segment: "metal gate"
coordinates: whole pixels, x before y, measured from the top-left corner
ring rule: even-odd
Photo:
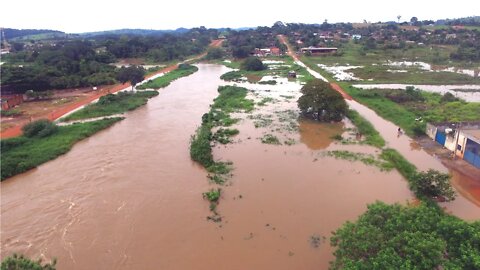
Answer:
[[[465,151],[464,157],[464,161],[465,160],[476,167],[480,168],[480,155],[474,154],[473,152],[469,151]]]
[[[446,133],[440,132],[437,131],[435,138],[435,142],[436,141],[443,146],[445,145],[446,137]]]

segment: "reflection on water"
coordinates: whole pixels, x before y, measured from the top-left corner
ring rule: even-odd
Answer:
[[[336,123],[320,123],[316,121],[305,119],[299,120],[299,124],[300,142],[306,145],[309,149],[314,150],[318,150],[327,148],[334,140],[334,136],[342,134],[344,125],[342,122]]]

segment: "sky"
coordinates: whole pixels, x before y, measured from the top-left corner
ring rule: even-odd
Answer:
[[[329,23],[342,22],[361,22],[396,21],[399,14],[402,21],[408,21],[414,16],[420,20],[454,18],[480,15],[480,0],[458,0],[449,2],[437,0],[399,0],[395,1],[383,0],[305,0],[301,1],[263,0],[241,0],[237,1],[201,0],[178,1],[149,0],[84,0],[76,1],[62,0],[24,0],[22,1],[2,1],[0,12],[0,27],[24,29],[47,29],[58,30],[70,33],[76,33],[129,28],[152,29],[175,29],[181,27],[189,28],[203,26],[210,28],[228,27],[233,28],[263,26],[271,26],[277,21],[288,23],[323,23],[326,19]]]

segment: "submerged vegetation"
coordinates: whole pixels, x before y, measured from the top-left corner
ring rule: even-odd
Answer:
[[[158,95],[158,91],[138,91],[136,92],[120,92],[116,94],[110,94],[103,96],[95,103],[88,105],[84,108],[64,118],[63,121],[67,121],[85,119],[112,115],[121,113],[133,110],[147,103],[148,99]]]
[[[1,140],[1,179],[3,180],[7,178],[26,171],[55,158],[69,151],[76,142],[88,137],[101,130],[106,128],[123,119],[124,118],[110,118],[107,119],[91,122],[58,127],[58,131],[43,137],[36,136],[30,137],[22,136],[14,138],[6,139]]]
[[[385,160],[375,158],[375,156],[369,154],[359,153],[352,152],[344,150],[335,150],[333,151],[329,151],[328,150],[327,155],[332,156],[338,159],[342,159],[352,161],[359,161],[367,165],[378,167],[380,170],[385,171],[389,171],[394,168],[393,164]]]
[[[214,161],[212,150],[212,142],[218,141],[223,144],[231,142],[230,138],[238,133],[238,129],[228,129],[220,128],[213,134],[211,130],[215,127],[226,127],[231,125],[237,121],[230,117],[230,113],[238,111],[251,111],[254,105],[254,101],[246,99],[247,89],[234,86],[222,86],[218,88],[219,95],[214,101],[209,112],[202,116],[202,124],[194,136],[192,136],[190,147],[190,155],[192,160],[196,161],[206,168],[208,172],[213,173],[208,177],[218,184],[223,184],[227,175],[231,169],[231,163],[219,162]]]
[[[381,148],[385,146],[385,142],[378,132],[373,126],[373,125],[364,118],[357,112],[353,110],[349,109],[347,112],[346,116],[351,120],[353,124],[357,127],[358,133],[365,136],[365,143],[376,147]]]
[[[192,65],[186,64],[180,64],[178,68],[152,80],[150,80],[136,87],[136,88],[141,90],[146,89],[158,89],[163,88],[167,86],[173,81],[179,78],[183,77],[188,76],[198,71],[198,67]]]
[[[47,263],[43,264],[41,259],[35,261],[28,258],[23,255],[12,254],[14,255],[10,256],[3,259],[1,263],[0,269],[5,270],[55,270],[57,261],[54,259],[51,263]]]

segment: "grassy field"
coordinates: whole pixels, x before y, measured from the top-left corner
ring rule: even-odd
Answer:
[[[57,157],[68,152],[76,142],[88,137],[99,131],[104,129],[123,119],[124,118],[111,118],[92,122],[59,127],[57,132],[49,136],[41,138],[29,138],[22,136],[14,138],[1,140],[1,180],[29,170]]]
[[[159,89],[167,86],[173,81],[179,78],[183,77],[188,76],[198,71],[198,67],[190,65],[181,65],[180,67],[157,78],[153,80],[150,80],[143,84],[136,87],[138,89]]]
[[[378,132],[373,126],[373,125],[364,118],[357,112],[353,110],[348,110],[347,112],[347,116],[357,128],[359,133],[365,136],[365,142],[366,144],[374,146],[378,148],[381,148],[385,146],[385,142]]]
[[[133,110],[147,103],[148,99],[158,95],[158,91],[138,91],[134,93],[126,92],[121,92],[117,94],[111,94],[101,97],[97,103],[93,103],[78,111],[64,118],[63,121],[67,121],[85,119],[112,115],[122,113],[128,111]]]
[[[480,84],[480,78],[475,78],[469,75],[443,71],[435,72],[423,70],[418,67],[401,67],[408,72],[392,72],[388,70],[398,70],[399,67],[384,65],[387,61],[401,61],[424,62],[434,65],[438,65],[440,70],[449,67],[454,67],[471,69],[475,69],[479,67],[480,63],[456,61],[449,61],[449,55],[456,51],[456,47],[448,45],[436,46],[416,46],[406,49],[380,49],[364,51],[361,44],[355,44],[352,40],[339,49],[340,55],[332,55],[309,57],[303,56],[302,60],[311,67],[317,66],[317,64],[323,64],[328,66],[341,65],[363,66],[364,67],[348,70],[357,77],[363,79],[362,83],[400,83],[423,84]]]
[[[416,99],[409,101],[399,103],[390,99],[397,95],[405,95],[405,91],[399,90],[364,90],[358,89],[346,83],[339,84],[356,100],[372,109],[383,118],[392,122],[399,126],[409,135],[415,135],[420,134],[424,127],[425,122],[441,122],[480,121],[480,103],[457,101],[443,101],[441,95],[437,94],[420,91],[420,94],[423,100]],[[424,118],[422,123],[415,121],[419,117]]]

